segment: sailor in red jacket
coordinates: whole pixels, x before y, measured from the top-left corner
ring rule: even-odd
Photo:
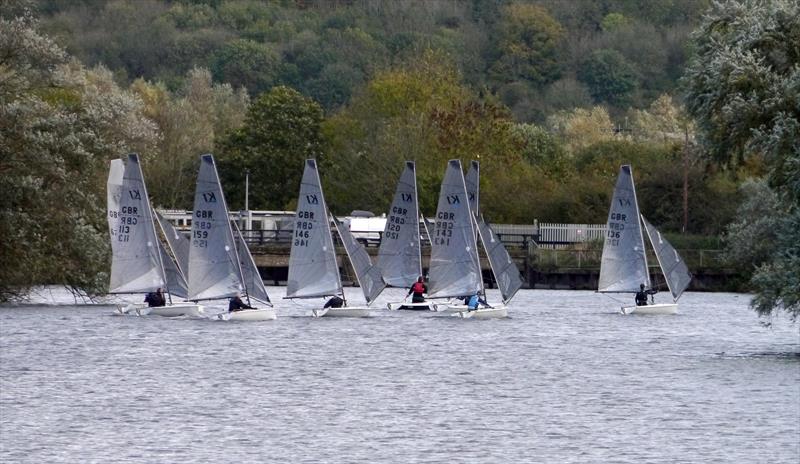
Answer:
[[[425,298],[423,297],[423,293],[427,293],[427,288],[425,284],[422,276],[420,276],[417,281],[411,287],[407,295],[413,294],[412,299],[412,303],[420,303],[425,302]]]

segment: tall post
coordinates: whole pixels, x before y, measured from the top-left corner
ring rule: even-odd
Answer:
[[[689,150],[688,125],[684,127],[685,133],[685,137],[683,155],[683,218],[682,233],[686,235],[688,228],[688,182],[689,160]]]
[[[252,229],[251,216],[249,209],[249,178],[250,170],[246,168],[245,173],[246,177],[245,182],[245,206],[244,206],[246,217],[246,227],[245,227],[248,231]]]

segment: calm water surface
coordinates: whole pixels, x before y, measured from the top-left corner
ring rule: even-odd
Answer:
[[[416,462],[582,462],[692,462],[793,463],[800,462],[800,366],[798,328],[779,317],[769,329],[759,324],[744,295],[687,293],[682,299],[679,316],[620,316],[614,300],[591,292],[522,290],[509,307],[510,319],[487,321],[434,317],[426,313],[380,311],[370,319],[311,319],[309,302],[283,301],[284,288],[272,288],[280,319],[264,323],[238,323],[152,317],[115,317],[108,306],[36,306],[0,308],[0,462],[20,463],[235,462],[335,463]],[[386,291],[377,304],[381,307],[402,292]],[[71,297],[55,294],[55,301],[70,302]],[[359,289],[347,289],[354,302]]]

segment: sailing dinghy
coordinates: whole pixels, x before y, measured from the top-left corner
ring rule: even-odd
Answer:
[[[200,317],[203,312],[202,306],[189,302],[173,303],[171,296],[186,297],[186,281],[183,274],[159,239],[156,232],[154,218],[137,154],[129,154],[126,165],[120,160],[112,160],[108,182],[108,218],[112,247],[112,263],[110,285],[110,294],[130,294],[155,292],[158,288],[165,289],[170,303],[161,307],[149,307],[141,303],[117,306],[117,314],[135,313],[141,315],[150,314],[170,317],[186,315]]]
[[[473,214],[469,206],[468,197],[460,160],[449,160],[441,186],[431,247],[430,277],[429,298],[462,298],[483,291],[483,286],[474,225]],[[506,308],[488,308],[482,312],[472,311],[467,316],[459,305],[452,303],[434,305],[437,311],[453,311],[461,317],[492,318],[506,317]]]
[[[286,298],[315,298],[340,296],[345,304],[339,308],[316,308],[312,310],[312,317],[364,317],[369,315],[370,310],[369,305],[381,292],[385,286],[379,269],[371,264],[369,256],[361,243],[357,241],[348,228],[339,226],[334,218],[334,223],[342,239],[347,256],[351,263],[366,301],[367,306],[348,306],[345,298],[337,261],[330,224],[331,220],[326,206],[315,159],[306,160],[298,198],[290,256]]]
[[[273,320],[277,317],[253,262],[252,257],[243,240],[237,245],[213,156],[208,154],[201,156],[201,162],[196,186],[188,267],[189,287],[189,299],[194,301],[226,299],[243,294],[250,304],[251,295],[270,307],[227,312],[227,308],[212,317],[219,320],[256,321]],[[248,279],[243,270],[243,261],[247,270]]]
[[[643,229],[646,231],[673,299],[672,303],[651,304],[643,306],[623,306],[621,310],[623,314],[676,314],[678,305],[677,301],[688,286],[691,280],[691,276],[685,263],[677,252],[661,234],[640,214],[630,165],[622,165],[616,185],[608,217],[606,239],[604,243],[598,287],[599,293],[637,293],[643,283],[649,290],[651,283],[645,248]]]
[[[399,179],[391,207],[382,237],[377,259],[377,265],[387,286],[403,288],[409,288],[423,275],[420,240],[420,226],[415,168],[415,163],[407,160],[405,168]],[[431,310],[431,303],[427,301],[415,303],[407,301],[408,297],[400,302],[391,302],[387,304],[389,310]]]
[[[436,311],[451,312],[462,318],[500,318],[507,317],[506,305],[521,287],[522,283],[518,269],[500,240],[488,224],[479,215],[479,165],[478,161],[472,161],[470,168],[464,180],[472,224],[475,238],[471,243],[477,254],[477,240],[479,239],[486,253],[491,269],[501,293],[502,303],[471,311],[463,301],[453,300],[446,304],[436,304]],[[479,261],[478,262],[478,273],[480,281],[481,293],[486,296],[481,273]]]

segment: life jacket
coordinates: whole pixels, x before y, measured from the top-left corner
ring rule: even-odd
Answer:
[[[412,286],[411,288],[413,293],[418,293],[420,294],[425,292],[425,287],[423,283],[419,282],[415,282]]]
[[[477,309],[479,304],[479,299],[477,295],[472,295],[469,300],[468,307],[471,309]]]

